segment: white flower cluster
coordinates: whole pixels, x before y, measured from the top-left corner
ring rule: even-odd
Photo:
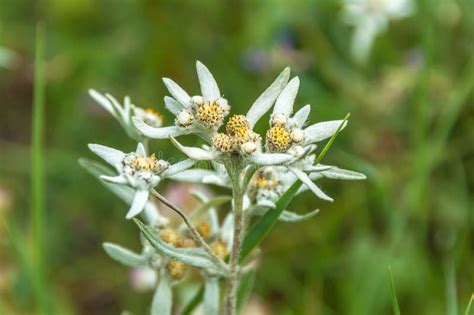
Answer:
[[[314,181],[325,178],[357,180],[366,178],[363,174],[320,164],[316,157],[316,143],[332,137],[347,125],[347,120],[336,120],[307,125],[311,105],[304,106],[293,114],[295,101],[300,83],[298,77],[290,79],[290,69],[286,67],[276,79],[256,100],[245,115],[232,115],[228,118],[231,108],[228,101],[223,97],[213,76],[205,65],[197,61],[196,68],[201,90],[200,95],[191,96],[175,82],[168,78],[162,79],[172,97],[164,97],[165,107],[175,116],[173,126],[163,126],[163,116],[154,110],[137,107],[126,96],[122,106],[114,97],[91,90],[90,94],[101,106],[115,117],[130,138],[138,142],[136,150],[128,153],[98,144],[89,144],[89,149],[111,166],[113,170],[95,162],[81,160],[81,164],[92,174],[101,179],[107,188],[130,205],[126,218],[130,219],[142,213],[148,225],[137,221],[144,237],[142,254],[138,254],[114,244],[105,243],[104,248],[112,258],[124,264],[136,268],[132,278],[138,287],[157,286],[152,306],[152,314],[168,315],[172,313],[172,287],[181,280],[189,266],[198,267],[204,277],[206,290],[204,305],[205,314],[219,315],[219,278],[228,279],[229,293],[235,288],[242,271],[239,266],[239,256],[244,226],[244,216],[261,215],[276,207],[280,198],[296,181],[303,183],[297,193],[309,190],[322,200],[333,201]],[[210,199],[198,193],[194,194],[201,203],[190,218],[155,190],[163,179],[186,182],[213,184],[232,189],[232,197],[220,196]],[[188,157],[184,160],[173,164],[148,152],[147,146],[149,139],[168,139]],[[168,219],[160,214],[157,207],[149,200],[150,195],[155,196],[184,219],[185,224],[177,227],[172,225]],[[174,138],[194,133],[205,142],[201,147],[183,146]],[[301,221],[315,215],[317,210],[303,215],[284,210],[278,219],[291,222]],[[263,137],[254,131],[255,124],[272,109],[268,128]],[[231,201],[232,209],[220,223],[216,207]],[[192,168],[198,161],[208,161],[213,169]],[[231,315],[235,307],[230,293],[228,310]],[[205,221],[196,226],[197,218],[203,217]]]

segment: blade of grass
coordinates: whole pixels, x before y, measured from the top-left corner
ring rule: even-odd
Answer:
[[[464,315],[471,315],[470,312],[472,304],[474,300],[474,293],[473,295],[472,293],[471,298],[469,302],[465,312]]]
[[[240,263],[250,254],[252,250],[256,248],[270,231],[277,221],[281,214],[287,207],[302,185],[301,181],[297,181],[284,193],[276,203],[275,208],[269,210],[254,224],[245,236],[240,253]],[[350,115],[350,113],[348,113],[334,134],[327,143],[317,158],[315,163],[319,163],[324,157],[334,142],[337,136],[342,129]]]
[[[204,286],[201,286],[200,288],[193,297],[184,308],[181,314],[182,315],[188,315],[192,314],[193,310],[200,304],[203,298],[204,294]]]
[[[454,262],[452,257],[449,257],[445,263],[445,268],[446,290],[446,297],[447,303],[448,315],[454,315],[458,314],[457,297],[456,299],[457,294],[456,281],[456,272]]]
[[[389,275],[391,287],[391,291],[393,314],[396,315],[400,315],[400,310],[397,297],[393,279],[393,276],[391,267],[390,265],[388,269],[389,271]]]
[[[35,62],[34,85],[32,122],[31,165],[31,203],[33,235],[32,248],[34,267],[34,279],[36,300],[41,314],[47,314],[46,297],[45,285],[44,264],[44,193],[45,195],[44,184],[43,140],[44,112],[44,83],[44,30],[42,24],[38,24],[37,27],[35,49]]]

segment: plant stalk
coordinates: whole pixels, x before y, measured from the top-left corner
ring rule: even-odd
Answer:
[[[167,206],[178,214],[183,220],[188,227],[192,237],[197,244],[203,248],[213,261],[223,269],[223,270],[228,271],[229,269],[225,262],[214,253],[214,252],[205,241],[199,233],[187,215],[180,209],[174,205],[167,199],[155,190],[155,189],[151,189],[151,193]]]
[[[226,304],[226,315],[236,315],[236,308],[237,290],[239,279],[239,259],[242,240],[244,222],[243,213],[243,197],[245,188],[240,186],[239,178],[237,175],[233,183],[233,194],[234,232],[230,260],[230,273],[227,281]]]

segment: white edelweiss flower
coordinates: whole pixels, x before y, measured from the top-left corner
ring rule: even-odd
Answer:
[[[311,106],[306,104],[292,116],[294,104],[299,87],[300,82],[298,77],[294,77],[286,86],[281,93],[276,101],[270,120],[270,128],[266,134],[266,148],[271,152],[287,153],[299,158],[304,154],[305,148],[317,142],[330,138],[337,130],[344,120],[338,120],[322,122],[311,125],[307,127],[304,127],[310,112]],[[348,124],[345,122],[343,128]]]
[[[132,122],[132,118],[136,117],[151,126],[156,127],[161,127],[163,120],[162,114],[150,108],[144,109],[136,106],[132,104],[130,99],[127,95],[124,99],[123,105],[118,102],[114,97],[108,94],[103,95],[94,90],[90,89],[89,92],[90,96],[114,117],[115,117],[122,127],[126,132],[128,136],[137,141],[142,141],[143,137]]]
[[[369,55],[375,38],[379,34],[385,31],[390,20],[395,20],[404,18],[413,15],[415,6],[413,0],[344,0],[344,9],[342,13],[343,20],[348,24],[354,26],[354,30],[351,47],[352,53],[357,62],[365,62]]]
[[[195,133],[203,135],[213,132],[224,123],[224,119],[229,113],[230,107],[226,99],[222,97],[217,84],[213,76],[205,65],[197,60],[196,67],[202,95],[189,96],[179,85],[169,78],[163,78],[164,83],[172,97],[164,97],[165,107],[176,116],[175,122],[175,126],[157,128],[148,124],[144,121],[138,118],[133,119],[134,124],[141,133],[147,137],[161,139],[186,134]]]
[[[127,153],[108,147],[96,144],[89,144],[89,149],[108,163],[116,168],[118,176],[101,176],[102,179],[116,184],[128,185],[136,190],[130,209],[125,217],[129,219],[140,213],[144,208],[149,196],[149,191],[159,183],[164,178],[173,175],[190,167],[196,162],[192,160],[187,160],[171,165],[166,161],[157,159],[154,155],[148,156],[143,145],[139,143],[135,152]]]
[[[294,156],[290,154],[277,152],[262,152],[260,136],[252,130],[260,118],[269,110],[276,100],[287,83],[289,76],[289,68],[286,68],[258,99],[254,103],[246,115],[234,115],[227,121],[224,133],[215,133],[210,140],[212,147],[205,149],[201,148],[187,147],[182,145],[172,138],[172,142],[183,152],[190,157],[197,160],[222,161],[228,158],[241,158],[249,164],[266,165],[276,165],[284,163],[294,159]],[[199,102],[199,97],[194,101]]]

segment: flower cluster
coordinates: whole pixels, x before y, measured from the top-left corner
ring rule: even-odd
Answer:
[[[81,159],[81,164],[92,174],[101,179],[108,189],[130,205],[126,219],[142,214],[147,224],[135,220],[143,235],[141,255],[111,243],[104,243],[104,249],[113,259],[134,268],[137,281],[156,287],[151,314],[168,315],[172,313],[172,287],[182,282],[191,266],[199,269],[204,283],[204,314],[220,315],[219,279],[225,279],[227,287],[226,310],[229,315],[235,315],[235,293],[240,276],[255,268],[255,264],[247,261],[242,266],[240,256],[246,218],[263,215],[277,207],[283,194],[298,181],[301,185],[296,194],[309,190],[322,200],[333,201],[315,182],[323,178],[356,180],[366,178],[363,174],[319,163],[316,153],[317,143],[334,136],[347,125],[346,119],[307,124],[311,106],[304,106],[293,114],[294,105],[300,84],[298,77],[290,78],[290,68],[284,69],[271,85],[257,98],[245,115],[229,115],[232,107],[222,95],[214,78],[207,67],[197,61],[196,68],[201,91],[199,95],[191,96],[169,77],[162,79],[171,96],[164,97],[165,107],[175,116],[173,125],[163,126],[163,116],[154,110],[137,107],[126,96],[122,106],[114,97],[91,90],[90,95],[119,122],[129,137],[138,142],[136,150],[128,153],[98,144],[90,144],[88,148],[113,168]],[[196,191],[194,195],[201,203],[189,216],[159,193],[156,187],[165,179],[176,181],[219,185],[232,190],[232,197],[224,195],[210,198]],[[148,152],[147,146],[149,139],[168,139],[188,158],[173,164]],[[150,198],[151,194],[181,217],[184,223],[177,227],[164,217]],[[280,208],[278,219],[289,222],[305,220],[316,214],[317,210],[302,215]],[[196,147],[183,145],[175,138],[190,134],[197,135],[205,144]],[[263,136],[254,131],[255,124],[272,109],[266,132]],[[229,203],[231,210],[220,221],[216,207]],[[208,169],[193,167],[200,161],[208,161],[212,168]]]

